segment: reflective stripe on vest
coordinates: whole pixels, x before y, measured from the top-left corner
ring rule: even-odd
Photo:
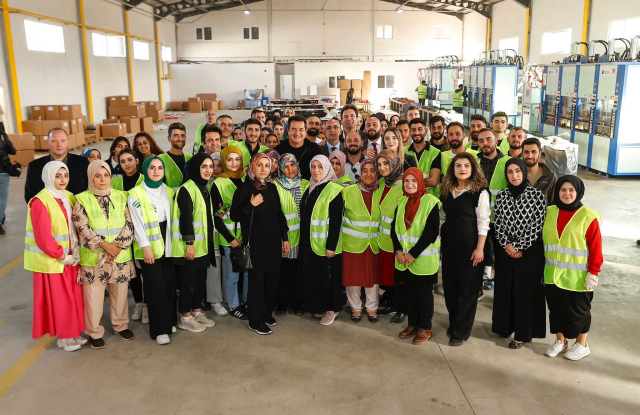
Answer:
[[[416,159],[418,164],[418,168],[425,174],[429,175],[433,161],[437,156],[440,152],[437,148],[433,146],[429,146],[429,149],[423,152],[421,157],[419,159],[416,152],[412,148],[412,144],[404,148],[405,153],[413,155]],[[437,186],[428,188],[428,192],[437,198],[439,198],[439,185]]]
[[[601,217],[597,212],[584,206],[578,209],[566,225],[560,237],[558,237],[557,225],[559,214],[558,206],[549,206],[543,228],[543,235],[545,262],[545,269],[544,274],[545,284],[553,284],[562,289],[581,292],[585,292],[585,281],[588,271],[589,250],[586,240],[586,233],[593,220],[597,219],[601,224]]]
[[[189,180],[180,187],[187,190],[193,205],[193,210],[192,215],[193,221],[195,257],[199,258],[205,256],[208,252],[208,230],[206,225],[207,221],[206,203],[199,188],[193,181]],[[171,226],[172,246],[172,257],[181,258],[185,256],[187,247],[185,241],[183,241],[180,231],[180,217],[181,213],[178,204],[178,197],[174,197]],[[213,219],[213,211],[209,211],[209,217]]]
[[[24,268],[30,271],[50,274],[51,273],[62,273],[64,269],[64,265],[57,260],[44,253],[37,245],[35,241],[34,231],[30,213],[31,209],[31,202],[35,199],[40,200],[47,210],[51,224],[51,229],[52,235],[58,245],[64,248],[64,253],[68,254],[69,242],[70,238],[69,233],[69,229],[66,216],[56,200],[45,188],[29,201],[24,248]],[[72,193],[65,191],[65,194],[71,206],[75,205],[75,198]]]
[[[387,252],[393,252],[393,243],[390,236],[391,234],[391,225],[393,221],[393,216],[398,205],[398,201],[403,194],[402,186],[402,182],[398,181],[391,187],[385,197],[380,204],[380,214],[381,212],[379,231],[378,242],[379,248]],[[384,179],[380,179],[380,186],[385,186]]]
[[[229,178],[217,178],[214,182],[214,184],[217,188],[221,196],[223,203],[231,206],[236,187]],[[229,210],[222,217],[223,222],[233,237],[234,237],[240,242],[242,242],[241,225],[237,222],[237,232],[236,229],[236,222],[231,221]],[[225,246],[230,246],[230,242],[227,242],[225,238],[218,231],[216,234],[216,243]],[[245,181],[246,175],[242,177],[242,181]]]
[[[109,215],[109,219],[107,220],[94,194],[88,190],[77,195],[76,199],[84,208],[88,218],[90,228],[97,234],[103,237],[104,241],[111,243],[119,236],[126,224],[125,211],[127,200],[127,195],[123,192],[115,189],[111,189],[110,198],[111,202],[107,207]],[[100,248],[93,250],[81,245],[80,252],[80,265],[94,267],[98,265],[99,254],[105,251]],[[123,249],[115,260],[118,263],[124,263],[132,259],[132,253],[131,249]]]
[[[291,248],[298,246],[300,237],[300,220],[298,208],[292,195],[288,190],[281,187],[280,183],[276,181],[276,188],[280,199],[281,207],[287,221],[288,229],[288,235],[289,243]],[[302,179],[300,187],[300,195],[302,196],[309,186],[310,182]]]
[[[322,191],[315,204],[312,210],[310,231],[311,235],[311,246],[315,254],[321,256],[326,256],[326,242],[328,237],[329,227],[329,206],[332,200],[341,193],[343,187],[333,182],[328,182],[326,186]],[[338,254],[342,252],[342,235],[340,235],[335,253]]]
[[[404,215],[408,197],[402,196],[399,200],[396,217],[395,231],[399,241],[405,254],[414,246],[422,235],[427,219],[431,211],[436,205],[440,206],[441,202],[432,195],[426,194],[421,197],[420,205],[416,214],[411,227],[407,230],[405,224]],[[439,265],[440,239],[438,236],[436,241],[425,248],[415,259],[409,267],[409,271],[416,275],[431,275],[437,273]],[[403,271],[407,269],[406,265],[399,263],[396,258],[395,265],[396,269]]]
[[[165,180],[167,185],[175,190],[182,184],[183,178],[183,173],[178,167],[171,157],[166,153],[157,156],[164,162],[165,174]],[[185,164],[189,161],[192,155],[188,153],[183,153],[185,158]]]
[[[162,235],[160,225],[156,211],[150,202],[142,185],[138,185],[129,191],[129,195],[139,204],[146,236],[149,241],[151,249],[156,259],[165,255],[165,250],[164,235]],[[144,252],[136,239],[133,243],[134,258],[140,260],[144,260]],[[171,188],[167,186],[166,188],[171,204],[173,204],[173,200],[176,192]],[[170,226],[171,222],[170,217],[167,220],[167,226]]]
[[[383,189],[379,185],[372,195],[371,213],[369,213],[359,186],[355,185],[351,185],[342,189],[345,206],[342,221],[342,243],[343,251],[357,254],[365,252],[368,246],[376,255],[379,251],[377,239],[379,235],[380,217],[380,201]]]

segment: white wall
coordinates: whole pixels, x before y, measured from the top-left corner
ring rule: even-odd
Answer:
[[[512,0],[508,0],[494,4],[492,9],[491,42],[491,50],[499,49],[499,43],[501,39],[519,37],[518,48],[518,54],[522,56],[524,54],[525,46],[526,9]]]
[[[469,63],[478,57],[480,52],[484,51],[486,47],[487,19],[478,13],[469,13],[464,16],[463,21],[463,47],[462,60]]]

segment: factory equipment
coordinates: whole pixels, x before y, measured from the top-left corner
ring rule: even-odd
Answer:
[[[452,56],[437,57],[431,67],[426,68],[427,78],[427,95],[428,105],[448,109],[453,109],[453,93],[457,87],[457,78],[459,70],[459,60],[457,56],[451,55]]]
[[[473,94],[471,86],[471,67],[464,67],[463,84],[463,89],[465,98],[463,104],[463,125],[468,126],[470,125],[470,112],[471,102],[473,102]]]
[[[529,131],[538,131],[541,111],[541,96],[543,73],[543,67],[533,64],[528,64],[523,71],[522,115],[521,122],[521,127]]]

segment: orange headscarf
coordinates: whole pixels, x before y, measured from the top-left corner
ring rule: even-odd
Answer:
[[[406,170],[403,175],[403,192],[409,199],[405,207],[405,213],[404,218],[407,231],[411,226],[418,210],[419,209],[421,197],[428,192],[425,186],[422,171],[415,167],[413,167]],[[418,186],[417,191],[412,194],[408,194],[404,189],[404,181],[408,175],[412,175],[417,178]]]

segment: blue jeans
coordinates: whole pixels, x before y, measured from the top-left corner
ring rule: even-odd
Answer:
[[[227,276],[226,281],[228,304],[231,309],[237,308],[240,304],[237,285],[239,280],[239,273],[233,271],[233,267],[231,261],[230,252],[231,246],[224,246]],[[246,303],[248,294],[248,273],[244,273],[242,300]]]
[[[7,205],[8,198],[9,192],[10,176],[5,173],[0,173],[0,225],[5,217],[5,213]]]

